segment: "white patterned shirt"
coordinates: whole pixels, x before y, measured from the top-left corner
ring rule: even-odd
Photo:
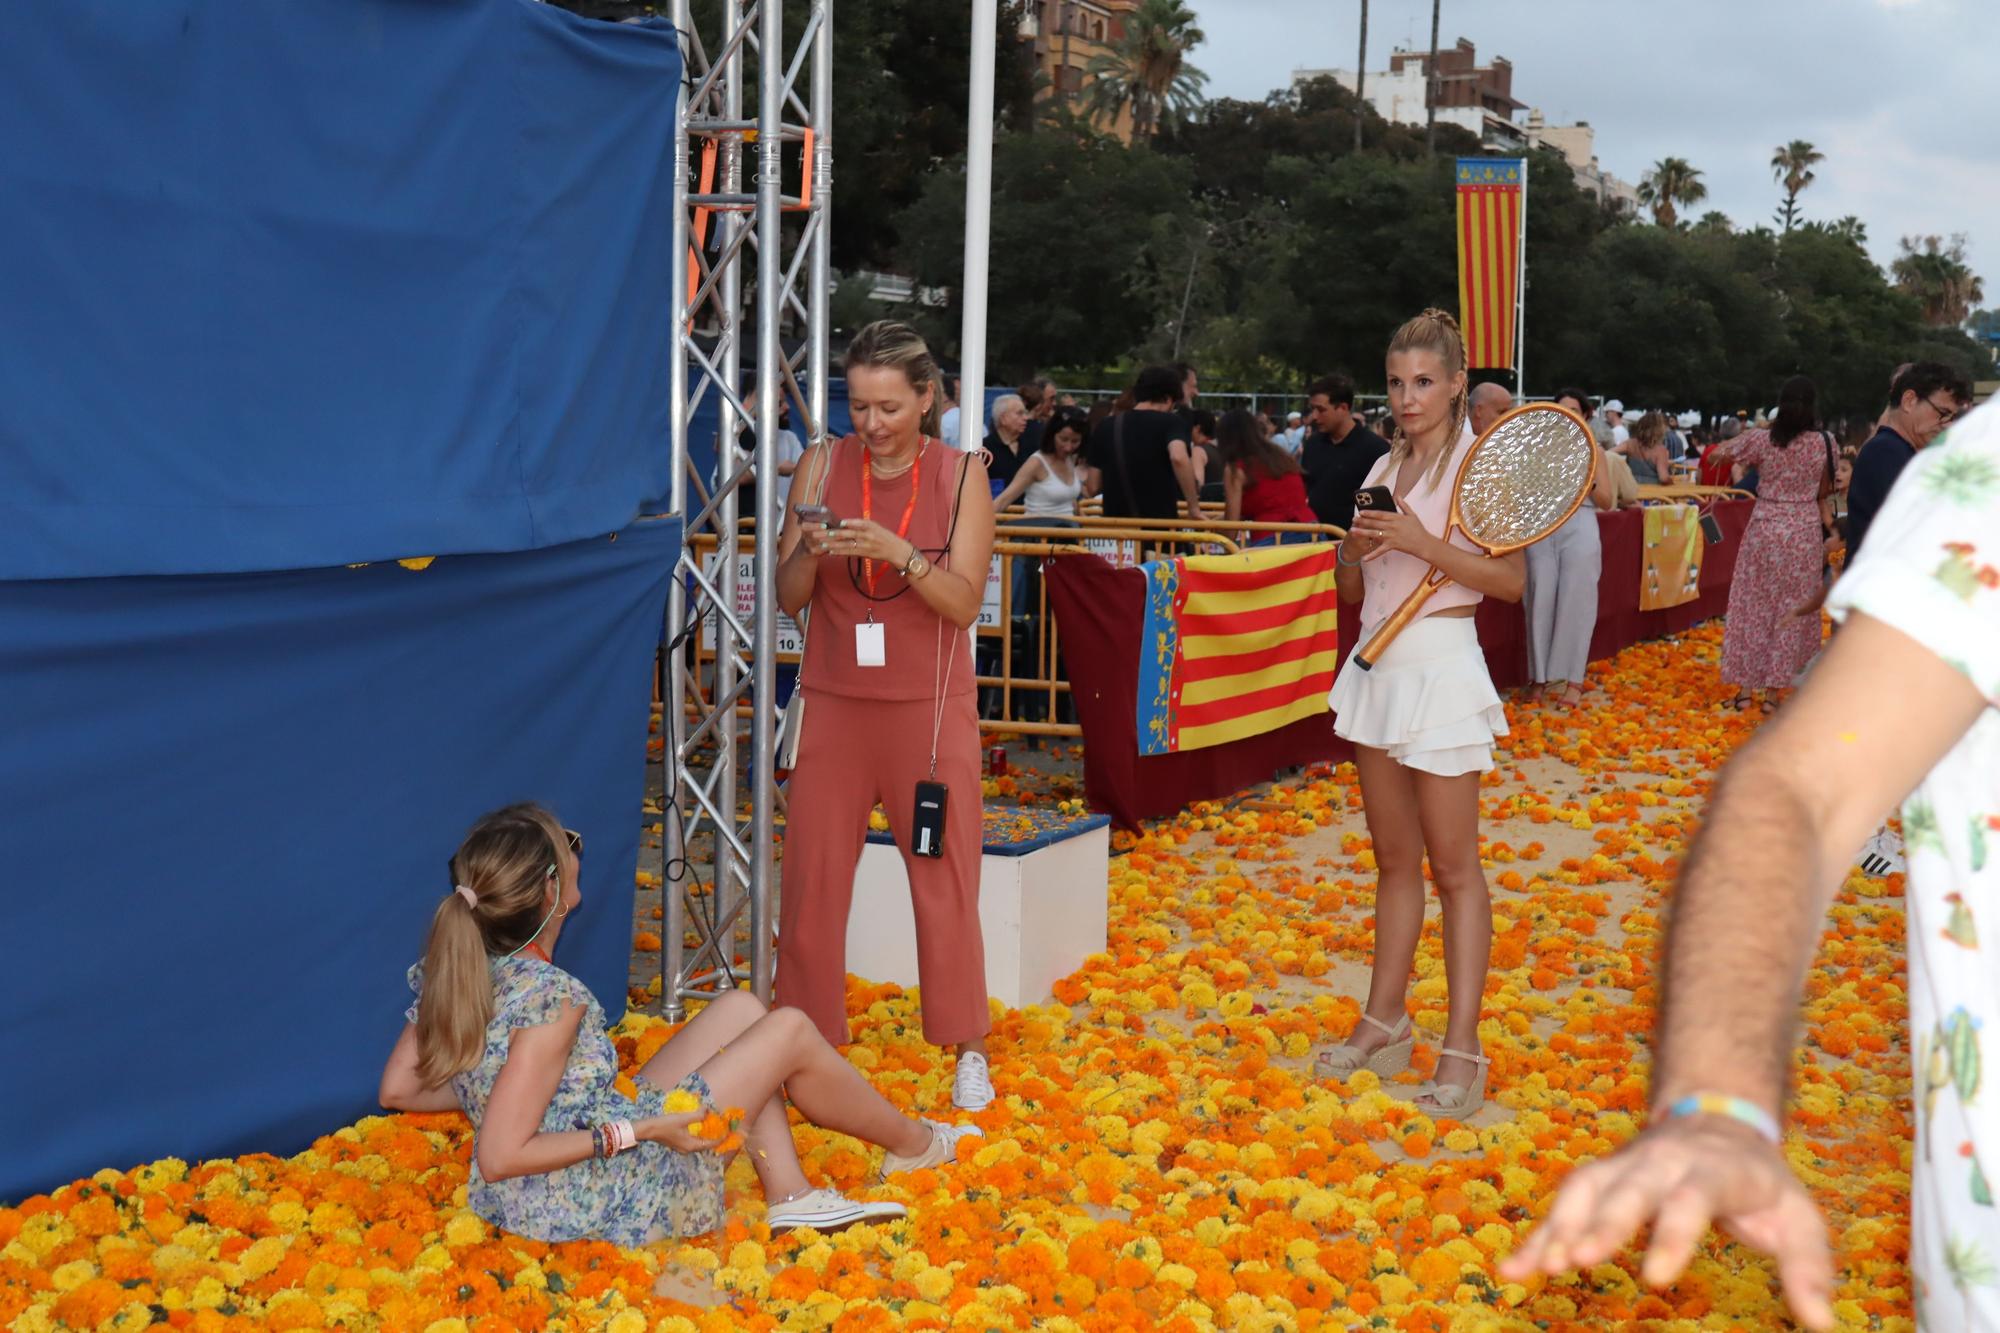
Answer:
[[[1986,1087],[1984,1029],[2000,1030],[2000,737],[2000,404],[1988,404],[1959,422],[1904,470],[1870,531],[1868,542],[1829,598],[1836,617],[1856,610],[1899,630],[1966,675],[1990,705],[1910,797],[1902,812],[1908,861],[1906,894],[1911,1040],[1917,1145],[1913,1154],[1911,1263],[1920,1328],[2000,1330],[2000,1219],[1991,1182],[2000,1178],[2000,1088]]]

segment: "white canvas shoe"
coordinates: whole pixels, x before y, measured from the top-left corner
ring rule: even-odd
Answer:
[[[773,1234],[795,1229],[809,1228],[825,1233],[840,1231],[854,1225],[892,1220],[907,1216],[907,1208],[899,1203],[850,1200],[834,1190],[818,1188],[767,1208],[767,1224]]]
[[[969,1051],[957,1057],[952,1104],[959,1110],[975,1112],[986,1109],[994,1099],[994,1091],[991,1083],[989,1065],[986,1056],[976,1051]]]
[[[927,1119],[924,1123],[932,1130],[932,1141],[924,1153],[911,1157],[904,1157],[885,1151],[881,1169],[881,1177],[886,1180],[891,1175],[937,1166],[955,1160],[957,1143],[965,1137],[983,1137],[983,1131],[975,1125],[951,1125]]]

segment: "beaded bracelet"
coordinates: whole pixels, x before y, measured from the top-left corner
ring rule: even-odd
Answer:
[[[1777,1119],[1762,1107],[1747,1099],[1715,1092],[1698,1092],[1684,1096],[1662,1110],[1657,1117],[1662,1121],[1686,1118],[1701,1114],[1719,1114],[1750,1126],[1775,1147],[1781,1141],[1781,1129]]]
[[[1360,556],[1350,562],[1345,555],[1345,543],[1343,539],[1336,547],[1336,560],[1338,565],[1344,567],[1359,567],[1364,561]]]
[[[589,1129],[593,1139],[593,1151],[592,1156],[598,1160],[607,1157],[607,1147],[604,1129],[602,1126],[596,1126]]]

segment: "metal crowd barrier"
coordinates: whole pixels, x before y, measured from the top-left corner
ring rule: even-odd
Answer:
[[[980,618],[975,628],[975,663],[982,733],[1078,738],[1082,732],[1074,720],[1063,720],[1070,688],[1062,669],[1060,635],[1050,610],[1038,563],[1053,555],[1091,553],[1119,567],[1135,568],[1146,560],[1174,556],[1234,553],[1260,538],[1282,535],[1335,541],[1345,533],[1335,526],[1291,523],[1227,523],[1217,519],[1198,525],[1181,521],[1080,516],[1074,526],[1043,523],[1011,512],[1001,515]],[[710,699],[717,638],[711,617],[690,623],[688,641],[678,649],[691,655],[691,688],[705,704]],[[755,540],[750,521],[742,522],[737,537],[737,615],[748,616],[754,606],[754,571],[749,568]],[[776,660],[782,668],[798,664],[803,643],[796,624],[780,613]],[[696,566],[712,584],[719,570],[717,538],[704,532],[688,542]],[[1021,612],[1015,612],[1017,579],[1026,573],[1033,585]],[[701,706],[691,699],[687,711],[692,719]],[[653,707],[662,707],[656,688]]]

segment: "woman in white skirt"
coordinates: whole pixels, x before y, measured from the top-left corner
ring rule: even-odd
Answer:
[[[1354,743],[1367,822],[1378,870],[1373,978],[1361,1021],[1345,1043],[1320,1053],[1321,1074],[1338,1078],[1364,1067],[1386,1077],[1407,1069],[1414,1044],[1406,997],[1425,910],[1424,860],[1427,854],[1442,905],[1449,1018],[1434,1078],[1415,1094],[1422,1111],[1464,1120],[1483,1104],[1488,1079],[1477,1033],[1492,938],[1491,904],[1478,850],[1480,776],[1493,767],[1492,740],[1507,731],[1503,708],[1489,676],[1471,617],[1485,595],[1518,602],[1525,586],[1525,559],[1519,552],[1493,559],[1460,535],[1442,541],[1460,465],[1474,439],[1467,425],[1465,350],[1455,318],[1433,308],[1402,325],[1389,346],[1385,368],[1395,431],[1391,449],[1370,471],[1363,486],[1387,485],[1396,499],[1396,512],[1360,511],[1338,554],[1341,602],[1361,604],[1361,643],[1392,614],[1435,564],[1449,579],[1368,672],[1348,658],[1329,694],[1337,733]]]

